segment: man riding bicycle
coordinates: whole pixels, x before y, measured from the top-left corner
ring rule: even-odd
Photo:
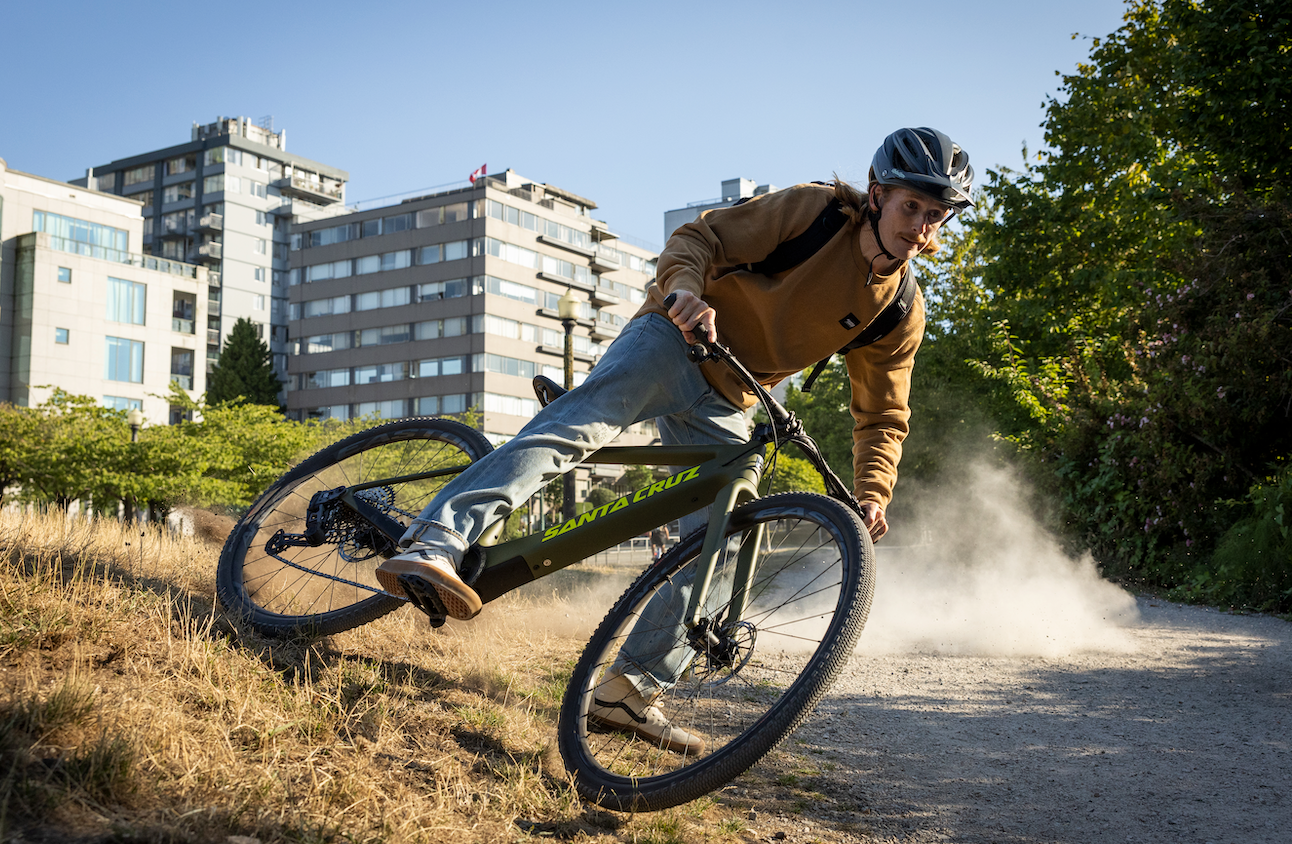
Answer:
[[[656,418],[664,445],[743,442],[748,438],[745,412],[755,400],[724,366],[690,363],[685,353],[699,333],[719,339],[767,387],[840,351],[894,299],[911,258],[938,249],[937,232],[956,211],[969,207],[973,173],[967,154],[946,135],[930,128],[904,129],[891,133],[874,155],[866,193],[844,183],[800,185],[707,213],[673,233],[659,258],[656,279],[647,289],[647,299],[582,385],[544,407],[515,437],[463,471],[422,511],[400,542],[407,551],[385,561],[376,571],[383,589],[402,596],[401,575],[420,577],[433,588],[452,617],[469,620],[481,610],[480,597],[456,574],[460,560],[485,529],[637,421]],[[903,441],[909,430],[911,370],[924,328],[924,305],[917,291],[911,312],[883,337],[844,355],[852,391],[854,490],[872,539],[883,537]],[[651,662],[645,634],[636,645],[630,638],[604,683],[590,717],[604,726],[632,731],[670,749],[698,754],[704,739],[673,726],[651,702],[674,683],[686,666]],[[766,276],[750,269],[783,243],[805,232],[836,199],[848,219],[830,240],[796,266]],[[704,522],[703,513],[682,519],[681,536]]]

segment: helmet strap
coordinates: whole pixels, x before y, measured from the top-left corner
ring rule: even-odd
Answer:
[[[867,215],[872,228],[874,238],[881,252],[891,260],[900,261],[897,257],[887,250],[883,243],[878,227],[878,222],[882,214],[882,205],[879,205],[879,210],[876,212],[867,207]]]

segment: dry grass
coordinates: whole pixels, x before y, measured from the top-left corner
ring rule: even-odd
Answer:
[[[577,578],[563,581],[571,599],[548,592],[506,599],[472,622],[431,631],[420,615],[406,608],[364,628],[312,643],[267,641],[237,627],[214,603],[213,583],[218,544],[103,522],[69,521],[57,516],[4,512],[0,525],[0,841],[225,841],[229,835],[253,836],[264,842],[493,842],[537,839],[591,842],[731,841],[740,838],[735,809],[708,800],[652,816],[614,815],[582,804],[567,783],[554,749],[556,716],[568,671],[607,600],[593,600]],[[198,533],[218,539],[221,525],[207,521]]]

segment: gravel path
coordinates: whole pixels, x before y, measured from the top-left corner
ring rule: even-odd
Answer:
[[[750,822],[749,839],[769,838],[781,831],[784,841],[1143,842],[1292,842],[1292,709],[1292,625],[1274,617],[1233,615],[1146,598],[1132,599],[1107,584],[1094,586],[1095,598],[1079,595],[1068,580],[1044,588],[1066,587],[1057,604],[1082,603],[1099,618],[1066,654],[1062,633],[1034,622],[1031,651],[1016,636],[1005,655],[982,653],[989,636],[958,643],[884,639],[885,617],[911,610],[899,600],[904,591],[894,583],[895,602],[877,604],[857,655],[812,719],[792,737],[758,782],[733,787],[731,796],[767,809]],[[943,583],[944,605],[964,586]],[[765,799],[788,780],[796,783],[775,801]],[[947,633],[926,609],[936,639]],[[988,610],[975,622],[990,627],[995,614]],[[1012,630],[1028,620],[1012,617],[1005,626]],[[798,814],[784,811],[797,795]],[[1077,566],[1068,574],[1088,582]]]

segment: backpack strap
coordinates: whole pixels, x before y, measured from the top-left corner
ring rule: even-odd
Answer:
[[[839,200],[833,199],[826,206],[821,213],[804,232],[778,245],[769,255],[759,262],[743,265],[741,269],[765,275],[772,275],[794,267],[808,259],[818,251],[842,229],[848,219]]]
[[[893,300],[876,318],[836,353],[842,355],[854,349],[869,345],[881,339],[897,327],[912,309],[917,289],[909,263],[901,278],[896,295]],[[828,356],[815,364],[800,389],[804,393],[810,392],[812,385],[830,360]]]

